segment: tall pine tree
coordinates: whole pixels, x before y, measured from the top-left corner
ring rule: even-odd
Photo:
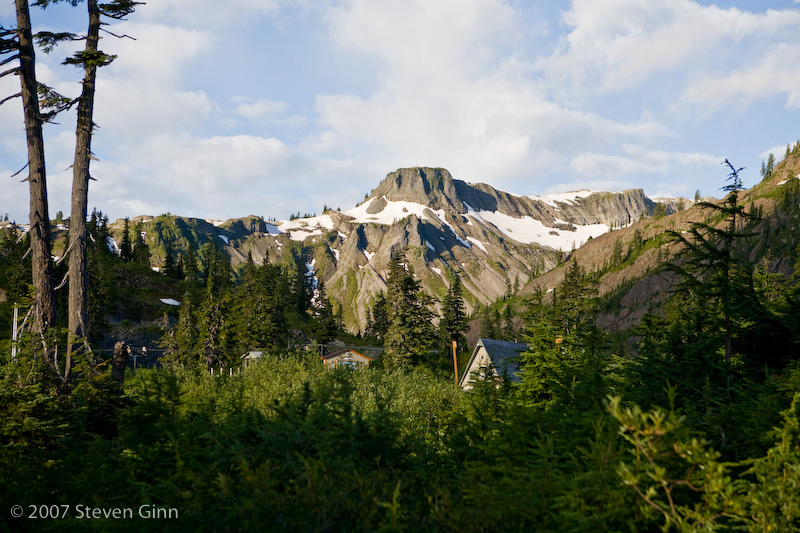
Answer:
[[[431,347],[435,345],[435,333],[433,323],[433,313],[430,308],[431,298],[421,292],[419,284],[414,277],[413,269],[407,262],[403,250],[395,253],[390,261],[387,281],[388,327],[384,340],[384,363],[387,368],[406,367],[421,363],[428,355]]]

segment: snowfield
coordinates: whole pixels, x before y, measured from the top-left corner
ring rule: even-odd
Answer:
[[[306,238],[313,236],[322,235],[326,232],[333,229],[334,225],[333,221],[329,215],[320,215],[322,216],[290,220],[292,221],[282,221],[277,224],[277,229],[281,232],[288,233],[291,240],[303,242]]]
[[[481,223],[488,227],[494,227],[506,237],[525,244],[536,244],[554,249],[569,250],[579,247],[591,238],[597,237],[609,231],[610,227],[605,224],[573,225],[575,231],[566,230],[549,227],[540,221],[531,217],[516,218],[498,211],[477,211],[468,204],[463,203],[468,210],[467,217],[469,226],[474,222]],[[366,212],[369,206],[380,199],[375,198],[345,213],[359,223],[372,223],[390,225],[403,218],[414,215],[422,219],[440,223],[448,227],[459,242],[469,249],[474,245],[487,253],[485,244],[471,237],[462,237],[459,231],[446,220],[445,210],[434,211],[424,205],[405,201],[388,201],[385,196],[381,199],[387,202],[384,209],[378,213],[372,214]],[[582,191],[530,197],[557,208],[557,202],[566,203],[573,203],[578,199],[587,197],[597,191],[584,190]],[[553,223],[568,224],[568,222],[557,219]],[[425,244],[432,248],[430,242]]]

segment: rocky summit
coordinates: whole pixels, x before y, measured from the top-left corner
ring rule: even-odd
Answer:
[[[164,240],[166,226],[193,229],[184,244],[198,242],[205,233],[230,255],[234,266],[251,254],[255,261],[285,261],[288,254],[305,263],[308,273],[324,283],[328,296],[341,308],[346,327],[354,331],[363,330],[376,295],[386,288],[387,264],[394,251],[405,248],[408,260],[425,291],[438,298],[444,295],[453,275],[460,277],[464,285],[467,310],[490,302],[525,285],[534,277],[553,268],[565,254],[604,233],[627,226],[652,212],[655,205],[639,188],[620,192],[577,191],[543,196],[523,196],[497,190],[486,184],[470,184],[454,178],[443,168],[412,167],[391,171],[361,204],[346,212],[328,210],[320,216],[271,223],[257,217],[214,223],[164,215],[148,222],[150,241]],[[180,251],[182,242],[174,242],[174,248]],[[181,231],[166,231],[171,235],[180,235]]]

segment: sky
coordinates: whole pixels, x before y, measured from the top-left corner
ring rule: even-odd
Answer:
[[[285,220],[293,213],[321,213],[323,206],[351,210],[391,172],[404,166],[446,167],[454,177],[526,196],[585,189],[615,191],[641,187],[649,197],[718,196],[728,174],[721,163],[726,158],[740,168],[746,187],[759,182],[761,162],[772,152],[781,160],[787,144],[800,138],[800,0],[658,0],[151,0],[123,21],[105,27],[121,39],[105,33],[100,47],[118,59],[98,72],[93,149],[89,203],[113,219],[166,213],[220,220],[252,215]],[[20,99],[0,105],[0,212],[21,223],[28,219],[28,186],[17,173],[27,162]],[[69,214],[75,119],[73,111],[45,129],[50,214]],[[37,56],[38,80],[74,98],[80,93],[81,70],[60,63],[81,45],[77,42]],[[86,6],[60,3],[43,11],[32,7],[34,30],[86,32]],[[14,24],[13,0],[0,0],[0,25]],[[16,76],[0,78],[0,99],[20,90]]]

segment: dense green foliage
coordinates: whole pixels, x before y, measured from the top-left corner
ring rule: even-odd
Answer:
[[[570,259],[563,282],[553,291],[530,296],[516,327],[507,311],[519,295],[485,308],[497,333],[520,334],[529,347],[520,359],[519,380],[479,380],[469,393],[456,389],[444,369],[443,345],[462,335],[463,309],[458,284],[452,280],[442,303],[442,321],[434,328],[432,307],[399,254],[390,266],[389,290],[376,301],[370,328],[387,342],[384,363],[360,370],[326,370],[316,355],[275,349],[244,369],[230,355],[252,347],[279,348],[278,340],[302,322],[316,339],[330,337],[336,324],[322,285],[315,286],[291,268],[248,260],[235,281],[226,256],[211,243],[202,248],[203,263],[183,256],[183,280],[172,279],[96,246],[91,259],[106,266],[92,278],[98,312],[116,305],[107,288],[119,289],[120,279],[156,276],[183,291],[182,306],[163,339],[168,351],[160,368],[129,370],[123,384],[111,379],[107,361],[80,361],[73,383],[58,383],[41,362],[30,358],[32,338],[23,336],[17,361],[10,360],[7,342],[0,349],[0,501],[6,503],[0,526],[9,529],[360,531],[800,531],[800,292],[795,278],[770,272],[770,251],[798,247],[800,232],[775,232],[772,242],[764,243],[765,221],[796,217],[798,186],[789,182],[770,217],[760,217],[737,201],[738,185],[707,221],[671,235],[685,250],[669,268],[678,274],[679,283],[631,334],[637,339],[632,351],[597,328],[597,312],[610,304],[597,296],[597,276]],[[23,264],[25,242],[5,233],[0,241],[0,278],[7,297],[20,302],[27,294],[27,275],[18,279],[10,264]],[[71,512],[63,519],[12,519],[8,506],[69,505]],[[607,268],[614,270],[659,240],[636,240],[618,248]],[[101,509],[133,509],[134,519],[79,519],[77,505]],[[139,507],[176,510],[179,518],[137,519]],[[106,229],[100,212],[89,226],[99,239]],[[222,364],[236,371],[213,375],[207,369]],[[6,303],[0,318],[8,320]]]

